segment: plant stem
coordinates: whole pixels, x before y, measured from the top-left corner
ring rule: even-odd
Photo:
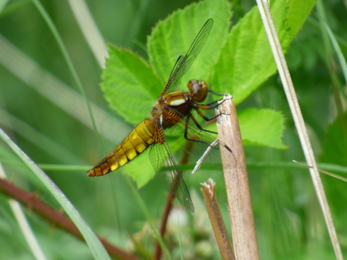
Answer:
[[[207,209],[212,227],[214,232],[217,243],[223,260],[235,260],[235,257],[232,246],[228,237],[227,231],[225,226],[215,194],[215,182],[210,178],[207,182],[200,184],[201,188],[201,192],[202,192]]]
[[[236,110],[232,97],[229,95],[226,96],[216,112],[218,116],[217,121],[218,134],[220,142],[220,147],[225,181],[228,200],[229,213],[232,229],[233,240],[236,259],[241,260],[258,260],[259,256],[251,200],[245,156],[241,136]]]

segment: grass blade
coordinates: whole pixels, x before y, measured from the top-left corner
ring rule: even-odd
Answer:
[[[329,207],[316,162],[308,135],[298,101],[287,65],[274,25],[270,11],[268,1],[264,0],[257,0],[258,7],[261,15],[271,48],[280,76],[284,89],[295,124],[303,150],[308,165],[313,166],[309,169],[312,180],[321,207],[337,259],[343,259],[340,247]]]
[[[86,241],[95,259],[101,259],[110,260],[109,256],[99,240],[84,220],[65,195],[61,191],[45,173],[24,153],[7,135],[1,128],[0,131],[0,137],[23,161],[32,171],[52,194],[57,200],[63,208],[79,229]]]
[[[108,58],[107,48],[104,40],[94,21],[90,12],[84,0],[68,0],[70,5],[73,13],[89,46],[93,53],[96,60],[101,68],[105,68],[105,58]]]

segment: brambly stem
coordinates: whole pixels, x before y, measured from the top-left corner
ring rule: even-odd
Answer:
[[[0,192],[17,201],[27,208],[41,216],[55,227],[59,228],[63,230],[77,238],[83,241],[84,239],[81,233],[71,219],[66,216],[59,210],[57,210],[46,204],[34,193],[30,193],[16,186],[12,183],[4,179],[0,178]],[[108,252],[109,254],[118,259],[129,260],[138,260],[140,259],[131,254],[121,249],[116,247],[103,238],[99,236],[98,237],[100,241]]]

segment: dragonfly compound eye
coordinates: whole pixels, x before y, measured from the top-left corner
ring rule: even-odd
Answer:
[[[208,90],[207,84],[203,81],[194,80],[190,80],[188,84],[188,88],[189,88],[192,99],[197,102],[202,102],[206,99]]]

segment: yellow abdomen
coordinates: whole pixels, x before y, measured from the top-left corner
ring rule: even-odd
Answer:
[[[98,164],[88,171],[88,176],[92,176],[91,177],[104,175],[119,168],[135,158],[154,142],[154,130],[153,121],[150,119],[146,119],[136,127],[122,143],[117,147]]]

